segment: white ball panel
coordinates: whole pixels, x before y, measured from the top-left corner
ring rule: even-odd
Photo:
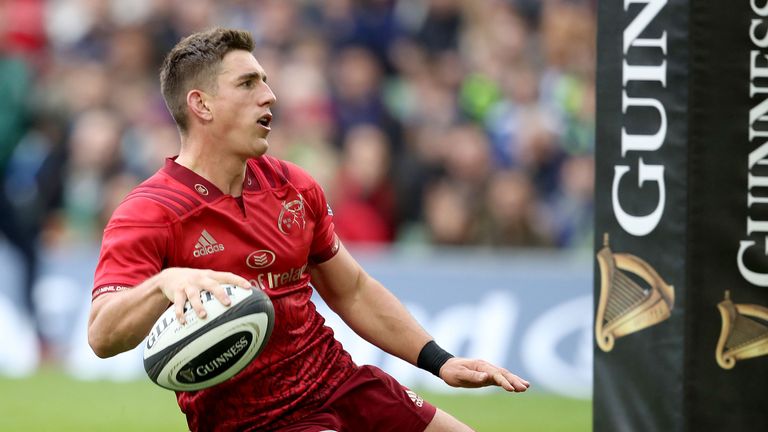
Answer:
[[[252,295],[252,291],[233,286],[229,286],[231,305],[226,307],[216,299],[206,300],[206,294],[201,295],[207,316],[201,319],[187,301],[184,315],[186,322],[183,326],[177,321],[174,307],[168,308],[155,323],[145,341],[144,360],[175,343],[193,334],[209,322],[222,314],[229,309]]]

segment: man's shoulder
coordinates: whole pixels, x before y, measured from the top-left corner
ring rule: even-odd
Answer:
[[[278,179],[278,183],[289,182],[295,187],[300,188],[308,188],[314,186],[316,183],[315,179],[305,170],[301,167],[291,162],[268,155],[264,155],[257,158],[249,159],[249,163],[254,171],[261,172],[268,176],[272,176]]]
[[[189,189],[179,183],[169,176],[160,171],[134,188],[123,200],[114,212],[110,220],[110,225],[164,225],[178,220],[203,205],[202,200],[190,193]]]

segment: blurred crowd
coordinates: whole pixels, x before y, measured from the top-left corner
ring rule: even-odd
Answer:
[[[323,185],[334,211],[338,234],[348,243],[463,245],[499,247],[585,248],[592,244],[595,100],[595,0],[223,0],[0,0],[0,125],[1,227],[5,237],[26,254],[36,245],[53,248],[79,242],[98,242],[106,220],[125,194],[178,152],[179,136],[159,92],[158,69],[164,55],[185,34],[218,25],[251,30],[258,44],[254,54],[267,71],[269,83],[277,97],[269,152],[305,167]]]

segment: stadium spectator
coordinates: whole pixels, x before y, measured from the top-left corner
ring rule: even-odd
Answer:
[[[451,127],[444,132],[443,143],[447,148],[445,152],[444,162],[446,171],[449,177],[462,184],[474,195],[481,195],[486,186],[487,181],[492,169],[490,153],[490,147],[487,136],[481,129],[471,124],[462,124]]]
[[[353,127],[363,124],[377,124],[390,135],[391,143],[398,143],[400,138],[398,127],[384,102],[381,87],[383,72],[381,64],[371,52],[359,46],[350,46],[342,49],[334,56],[332,69],[333,85],[333,107],[335,122],[337,126],[337,141],[340,147],[347,134]]]
[[[21,257],[23,265],[21,303],[27,313],[34,315],[34,305],[32,299],[32,289],[37,272],[38,262],[36,239],[36,226],[30,222],[13,201],[12,195],[25,191],[24,185],[29,184],[34,187],[34,173],[30,179],[29,172],[24,172],[24,166],[19,166],[18,158],[14,162],[14,157],[29,127],[29,114],[28,94],[31,82],[31,72],[25,62],[0,50],[0,94],[6,107],[0,111],[0,181],[0,232],[17,251]],[[35,166],[37,161],[31,161]]]
[[[334,220],[338,227],[336,231],[340,238],[346,242],[377,243],[386,244],[394,241],[395,229],[395,204],[394,188],[390,180],[390,146],[384,133],[375,126],[361,126],[354,127],[347,135],[344,145],[344,151],[338,177],[330,193],[334,214]]]
[[[64,189],[63,215],[65,224],[60,241],[64,243],[76,242],[79,238],[95,242],[100,237],[101,227],[100,223],[104,202],[109,198],[105,193],[106,181],[121,171],[122,160],[119,156],[119,150],[122,125],[119,118],[109,111],[101,110],[90,110],[79,115],[73,126],[73,130],[68,143],[71,152],[67,166],[67,172]]]
[[[161,70],[161,89],[181,134],[180,155],[167,159],[164,167],[137,188],[117,207],[104,232],[101,254],[96,270],[88,332],[90,344],[99,356],[108,357],[132,349],[140,342],[172,301],[179,321],[184,322],[183,307],[188,300],[200,318],[206,316],[199,295],[206,290],[228,305],[223,283],[247,287],[258,284],[262,271],[241,259],[258,247],[268,247],[277,252],[268,272],[300,275],[259,286],[270,296],[275,309],[275,326],[266,349],[237,378],[203,390],[176,394],[191,430],[337,430],[470,431],[467,426],[408,391],[388,374],[372,366],[356,366],[311,303],[312,285],[331,308],[362,337],[383,350],[435,374],[453,387],[499,386],[510,392],[524,392],[530,384],[508,371],[480,360],[453,357],[434,342],[396,298],[363,270],[335,235],[331,210],[319,185],[300,168],[266,155],[275,96],[267,83],[266,73],[251,53],[255,44],[248,32],[216,28],[184,38],[169,54]],[[117,126],[98,112],[83,118],[74,140],[80,150],[93,151],[74,156],[75,165],[87,172],[110,166]],[[349,163],[363,163],[378,156],[380,165],[372,180],[384,178],[386,142],[371,129],[350,132]],[[191,253],[200,235],[223,248],[200,256]],[[103,135],[88,141],[82,134],[98,123],[104,127]],[[355,178],[364,188],[368,179],[358,172]],[[101,142],[105,150],[97,151],[92,146]],[[286,223],[285,210],[293,215]],[[126,183],[114,182],[117,189]]]
[[[13,0],[0,3],[0,96],[4,105],[0,112],[0,236],[16,250],[21,258],[21,285],[18,292],[9,292],[11,298],[20,299],[22,310],[35,320],[34,284],[38,274],[39,261],[37,241],[43,218],[41,212],[46,202],[39,193],[40,168],[45,165],[46,150],[44,137],[33,134],[32,130],[41,118],[33,110],[33,101],[31,95],[35,85],[35,78],[44,61],[44,49],[47,41],[44,30],[43,3],[38,0]]]
[[[427,239],[434,244],[448,246],[464,246],[478,243],[477,238],[477,229],[476,208],[473,204],[473,197],[467,188],[448,179],[444,178],[433,181],[426,189],[426,194],[424,202],[424,217],[427,223]]]
[[[486,212],[482,225],[483,232],[481,236],[484,243],[494,246],[519,247],[541,247],[550,246],[554,242],[550,237],[550,230],[543,209],[535,199],[535,190],[529,178],[521,171],[497,171],[490,180],[488,189],[486,193],[484,208]]]
[[[550,212],[553,217],[554,226],[551,232],[555,235],[557,244],[562,247],[585,249],[592,246],[594,219],[594,198],[593,189],[595,174],[594,159],[590,156],[568,158],[561,167],[560,180],[563,187],[552,203],[553,207]]]

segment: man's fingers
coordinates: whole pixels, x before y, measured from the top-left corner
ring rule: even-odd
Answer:
[[[233,273],[225,272],[217,272],[212,277],[221,283],[234,285],[246,289],[250,289],[252,285],[251,282],[244,278]]]
[[[232,303],[224,288],[220,285],[216,285],[210,288],[207,288],[208,292],[209,290],[219,302],[226,306],[228,306]]]
[[[502,373],[500,370],[492,375],[493,383],[501,387],[510,392],[514,392],[516,389],[508,380]]]
[[[529,382],[508,371],[507,369],[498,367],[482,360],[474,360],[457,358],[453,358],[444,365],[445,371],[441,370],[441,377],[450,385],[458,387],[474,388],[494,385],[501,387],[507,391],[512,392],[523,392],[527,390],[530,385]]]
[[[211,292],[223,305],[228,306],[232,303],[227,293],[222,284],[228,284],[251,290],[251,286],[250,282],[243,278],[232,273],[222,272],[215,272],[210,275],[203,288],[207,291]]]
[[[506,381],[511,385],[512,389],[502,386],[506,389],[510,391],[522,392],[527,390],[530,385],[529,382],[512,373],[507,370],[502,368],[500,369],[500,373]]]
[[[251,283],[246,279],[233,273],[194,269],[180,268],[175,268],[164,271],[165,277],[161,284],[161,290],[174,304],[176,319],[182,324],[186,324],[184,312],[187,300],[200,318],[205,318],[207,314],[200,296],[202,291],[208,291],[221,303],[227,306],[231,305],[231,300],[222,285],[227,284],[234,285],[246,289],[251,289]]]
[[[208,315],[202,303],[200,296],[200,292],[197,288],[191,287],[187,287],[185,291],[188,299],[192,307],[200,318],[204,318]]]
[[[481,387],[491,385],[496,385],[510,392],[522,392],[527,390],[530,385],[527,381],[523,379],[503,368],[500,368],[483,361],[475,361],[473,362],[465,363],[462,368],[456,371],[454,375],[457,385],[463,387]]]
[[[520,379],[516,379],[513,374],[505,374],[500,371],[493,374],[493,383],[501,387],[507,391],[512,392],[522,392],[527,390],[527,386],[522,383]],[[511,377],[508,375],[512,375]]]
[[[228,272],[220,272],[211,270],[208,274],[208,278],[212,279],[218,284],[226,284],[238,286],[245,289],[251,289],[251,282],[247,279],[241,276]]]
[[[174,295],[174,299],[173,299],[176,317],[179,323],[185,324],[186,322],[184,315],[184,308],[186,301],[186,297],[183,291],[176,291]]]

